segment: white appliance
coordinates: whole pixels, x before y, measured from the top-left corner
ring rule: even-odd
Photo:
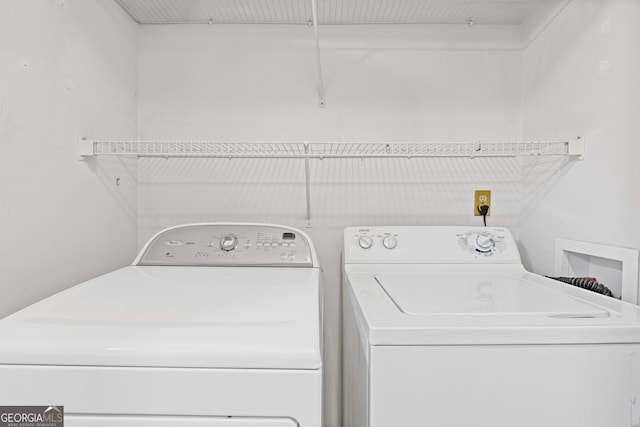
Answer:
[[[2,405],[64,405],[66,426],[144,426],[287,427],[320,427],[322,423],[322,304],[321,273],[312,241],[303,232],[289,227],[260,224],[187,224],[165,230],[151,238],[132,265],[77,285],[22,310],[0,321],[0,401]]]
[[[388,427],[409,426],[440,427],[627,427],[640,425],[640,307],[527,272],[522,265],[516,243],[507,229],[496,228],[404,226],[347,228],[344,233],[344,427]]]

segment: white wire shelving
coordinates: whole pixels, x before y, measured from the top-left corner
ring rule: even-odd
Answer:
[[[584,153],[584,141],[580,138],[562,141],[492,142],[242,142],[220,141],[115,141],[81,138],[79,146],[81,159],[97,156],[132,156],[140,158],[207,158],[246,159],[302,159],[305,163],[306,213],[306,226],[311,228],[310,160],[315,159],[354,159],[377,158],[507,158],[531,156],[567,156],[581,160]]]
[[[81,139],[80,144],[80,153],[82,157],[108,155],[146,157],[200,157],[209,158],[320,159],[343,158],[408,158],[453,157],[471,158],[482,157],[556,156],[581,156],[585,148],[581,139],[561,141],[501,142],[238,142],[216,141],[114,141]]]

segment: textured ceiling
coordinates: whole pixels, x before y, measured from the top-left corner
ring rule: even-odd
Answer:
[[[558,2],[554,0],[504,0],[500,1],[472,0],[463,1],[451,0],[428,1],[424,0],[317,0],[318,24],[462,24],[466,23],[520,25],[525,18],[546,5]],[[311,0],[116,0],[131,16],[137,23],[146,24],[176,23],[253,24],[258,23],[305,24],[311,21]]]

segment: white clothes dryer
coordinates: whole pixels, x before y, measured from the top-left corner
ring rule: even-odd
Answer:
[[[205,224],[182,225],[159,232],[146,244],[133,264],[73,287],[0,320],[0,402],[4,405],[63,405],[66,426],[134,427],[143,426],[288,427],[320,427],[322,423],[322,300],[321,273],[314,247],[306,234],[290,227],[261,224]]]
[[[344,233],[344,427],[436,426],[441,427],[623,427],[640,425],[640,307],[531,273],[524,270],[514,238],[506,228],[401,226],[347,228]]]

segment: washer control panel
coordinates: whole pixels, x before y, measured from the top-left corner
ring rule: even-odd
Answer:
[[[350,227],[344,230],[344,246],[343,250],[345,263],[382,263],[425,264],[476,263],[480,264],[493,263],[522,263],[516,243],[508,229],[500,227],[438,226],[373,226],[371,227]]]
[[[314,250],[307,236],[299,230],[283,226],[255,224],[189,224],[167,229],[154,236],[145,246],[136,261],[134,265],[233,266],[288,266],[311,267],[314,262]]]
[[[488,256],[501,253],[507,248],[507,242],[504,234],[493,230],[472,230],[458,234],[458,242],[462,249],[475,255]]]

